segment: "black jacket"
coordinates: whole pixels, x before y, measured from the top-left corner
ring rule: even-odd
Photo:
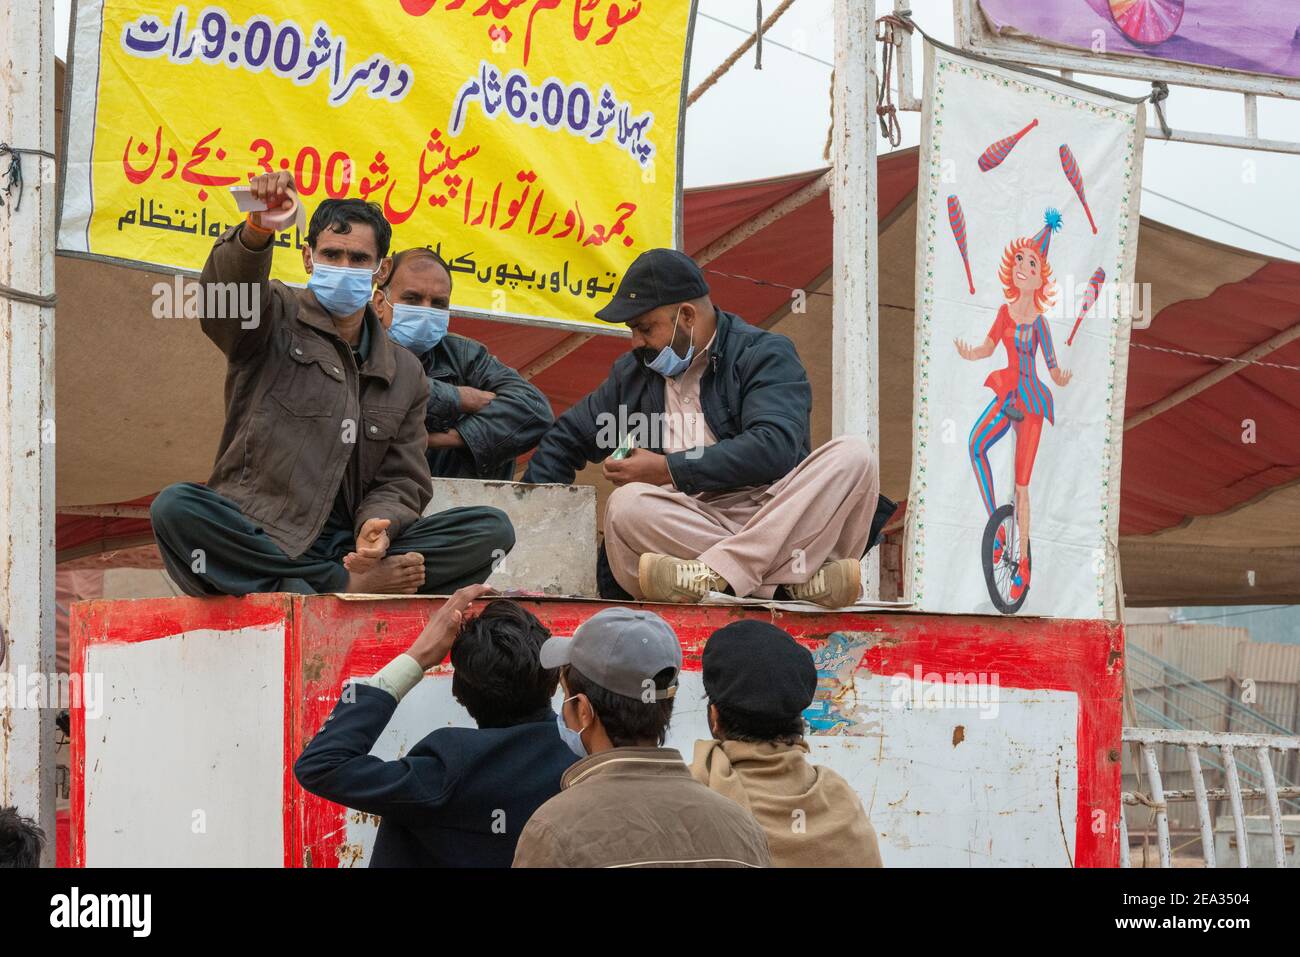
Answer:
[[[495,359],[482,343],[449,333],[431,350],[420,357],[431,387],[425,426],[430,433],[456,428],[466,444],[464,448],[428,449],[426,457],[433,477],[512,480],[516,458],[532,449],[554,419],[550,405],[543,393],[512,369]],[[477,413],[462,416],[457,389],[461,385],[495,393],[497,397]]]
[[[668,454],[668,466],[676,488],[689,494],[771,484],[792,471],[810,452],[811,386],[793,343],[784,336],[751,326],[735,315],[718,310],[716,336],[701,384],[701,410],[717,441],[713,446]],[[646,368],[634,351],[618,357],[606,381],[562,415],[542,438],[522,480],[527,482],[572,483],[577,470],[592,462],[599,462],[615,450],[624,432],[636,429],[633,413],[649,416],[665,411],[664,377]],[[660,453],[661,428],[654,428],[641,446]]]
[[[378,687],[356,684],[354,701],[341,701],[295,763],[295,775],[304,789],[351,809],[382,817],[370,866],[510,867],[522,827],[541,804],[559,792],[562,773],[578,759],[559,736],[554,712],[547,708],[511,727],[474,729],[445,727],[432,731],[399,760],[386,761],[369,754],[397,707],[396,698]]]

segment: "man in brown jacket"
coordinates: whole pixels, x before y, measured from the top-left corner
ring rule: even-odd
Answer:
[[[708,721],[714,740],[697,742],[691,772],[695,779],[752,813],[766,833],[773,867],[881,867],[881,859],[876,835],[856,793],[836,771],[809,763],[801,713],[813,702],[818,678],[811,654],[783,630],[767,622],[742,619],[713,633],[702,654],[703,683],[709,700]]]
[[[301,256],[310,280],[303,291],[269,280],[275,236],[256,213],[218,238],[200,277],[206,293],[202,329],[227,357],[226,422],[208,485],[181,483],[164,488],[150,508],[156,539],[168,573],[186,593],[197,596],[271,591],[401,593],[445,593],[485,579],[514,544],[514,532],[504,512],[491,508],[459,508],[420,518],[431,496],[424,423],[429,386],[417,357],[389,340],[370,302],[374,282],[387,278],[391,229],[377,205],[359,200],[326,200],[314,212]],[[296,203],[291,173],[270,173],[252,180],[252,195],[277,213]],[[220,312],[221,290],[250,291],[259,307],[253,321]]]
[[[552,637],[542,647],[539,658],[544,668],[559,667],[564,699],[559,716],[560,734],[581,759],[563,774],[560,793],[543,804],[524,826],[513,858],[515,867],[762,867],[770,864],[765,834],[748,812],[693,780],[678,751],[663,748],[683,656],[676,635],[662,618],[649,612],[617,607],[600,611],[577,629],[572,638]]]

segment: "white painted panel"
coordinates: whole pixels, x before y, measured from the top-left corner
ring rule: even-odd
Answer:
[[[981,708],[913,708],[912,682],[907,677],[857,676],[857,710],[865,735],[812,735],[814,761],[834,767],[859,792],[877,830],[885,866],[1069,866],[1075,856],[1078,696],[1068,692],[993,688]],[[452,699],[450,676],[428,677],[404,699],[372,753],[389,760],[401,755],[437,726],[473,726],[468,714]],[[684,672],[667,744],[690,761],[695,741],[708,735],[701,673]],[[368,861],[377,823],[373,818],[349,812],[345,848],[339,857],[344,866],[364,866]],[[963,727],[960,743],[953,745],[955,727]]]
[[[271,625],[223,631],[202,630],[140,642],[92,645],[87,650],[87,672],[103,674],[104,702],[101,716],[86,718],[85,812],[87,866],[282,866],[284,858],[283,813],[284,736],[284,625]]]

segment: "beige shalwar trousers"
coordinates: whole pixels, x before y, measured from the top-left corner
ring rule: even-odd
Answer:
[[[817,449],[787,475],[769,486],[695,495],[645,483],[631,483],[616,489],[607,502],[604,520],[605,545],[611,571],[620,585],[638,600],[643,598],[638,579],[639,556],[649,552],[702,561],[729,583],[737,596],[773,597],[777,585],[805,583],[828,560],[861,557],[866,549],[879,493],[879,467],[864,439],[844,435]]]

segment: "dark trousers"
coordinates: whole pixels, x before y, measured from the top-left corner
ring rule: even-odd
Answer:
[[[349,576],[341,559],[355,548],[353,528],[334,510],[317,540],[301,555],[292,559],[258,526],[245,517],[236,504],[203,485],[179,482],[164,489],[150,507],[155,537],[167,572],[185,593],[196,597],[271,592],[320,593],[345,591]],[[420,594],[446,594],[465,585],[483,582],[516,542],[513,527],[505,513],[493,507],[465,507],[450,509],[415,521],[390,542],[389,556],[419,551],[424,557],[426,576]]]

